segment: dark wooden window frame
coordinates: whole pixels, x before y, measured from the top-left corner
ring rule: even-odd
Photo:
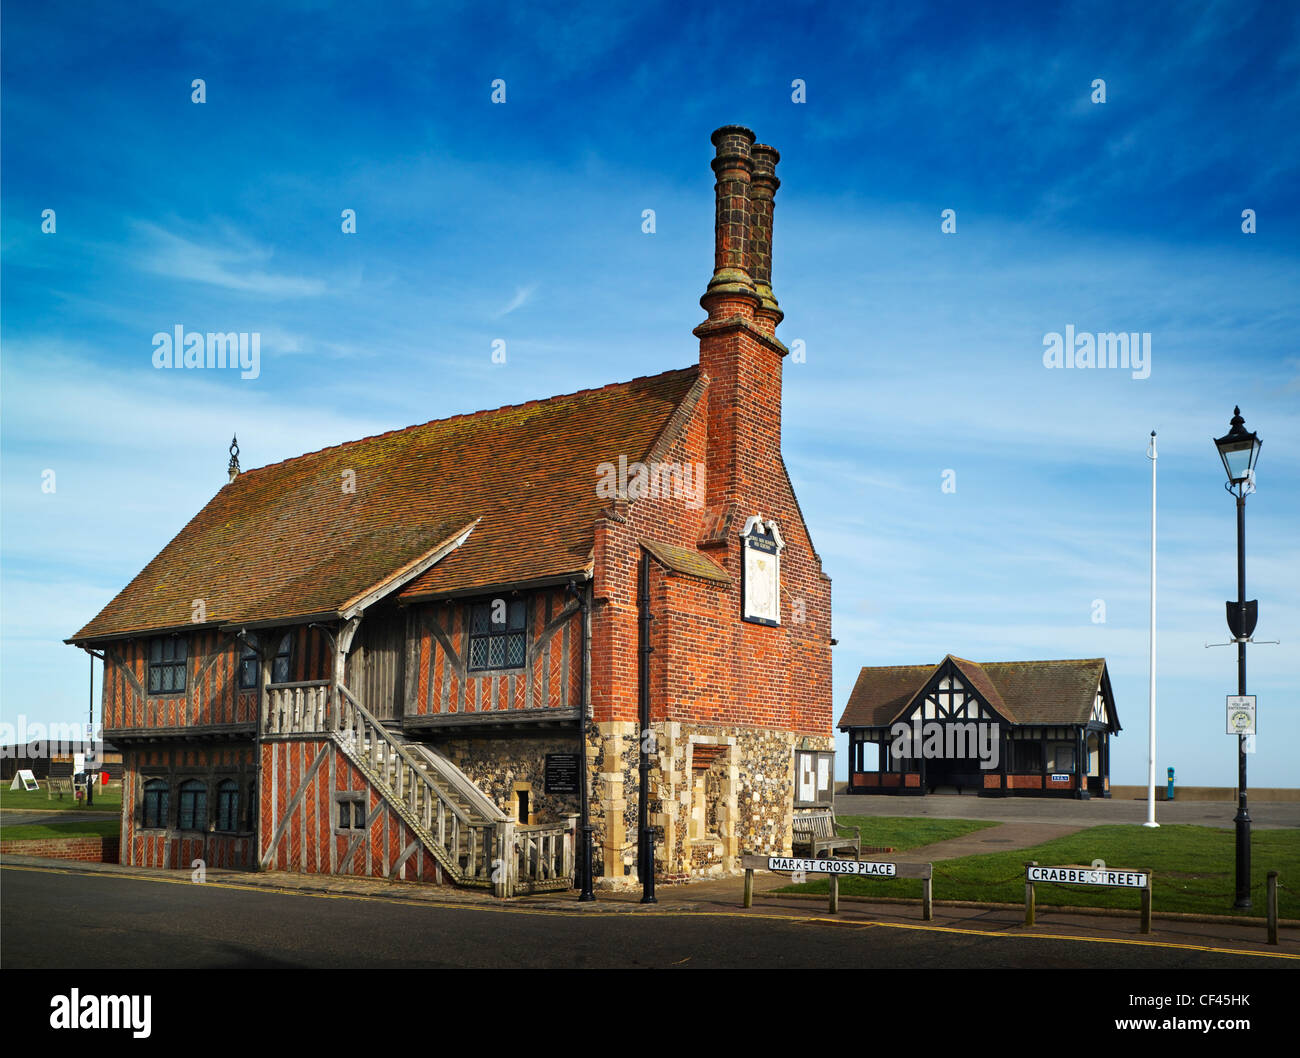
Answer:
[[[168,816],[170,808],[170,785],[164,778],[145,779],[142,786],[141,829],[166,829],[168,824]]]
[[[203,779],[192,778],[182,780],[178,785],[177,829],[189,832],[206,832],[208,828],[208,812],[209,790],[208,785]],[[185,825],[187,813],[189,825]]]
[[[336,791],[334,795],[334,834],[339,835],[351,835],[367,829],[366,818],[368,811],[368,799],[365,791]]]
[[[478,673],[523,670],[527,664],[527,641],[528,607],[526,598],[494,597],[472,601],[466,606],[466,622],[468,637],[466,656],[468,671]],[[497,601],[504,601],[506,610],[506,619],[500,626],[492,621],[492,611]],[[475,662],[475,647],[480,644],[483,648],[484,660],[480,663]],[[500,663],[492,663],[494,645],[500,643]],[[509,661],[512,654],[517,657],[517,661]]]
[[[290,682],[293,669],[293,650],[295,634],[291,631],[284,633],[280,640],[271,667],[271,684]],[[260,671],[260,657],[254,649],[246,645],[241,653],[240,666],[240,690],[257,690]]]
[[[239,785],[235,779],[220,780],[217,787],[215,831],[226,833],[235,833],[239,831],[239,810],[240,806]]]
[[[153,696],[182,695],[186,693],[188,664],[188,639],[183,636],[167,636],[150,639],[148,650],[148,695]],[[165,689],[163,684],[170,682],[174,685]],[[179,687],[175,686],[177,674],[179,674]]]

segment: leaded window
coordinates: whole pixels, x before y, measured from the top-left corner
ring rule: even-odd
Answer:
[[[207,785],[199,780],[191,780],[181,784],[179,793],[178,816],[178,828],[182,830],[205,830],[207,825]]]
[[[239,830],[239,799],[237,782],[228,779],[221,782],[218,787],[217,796],[217,807],[216,830],[224,832],[234,832]]]
[[[169,694],[186,692],[187,639],[178,636],[154,639],[150,642],[149,679],[149,693],[154,694]]]
[[[240,688],[246,690],[256,689],[258,685],[258,680],[260,661],[257,651],[251,646],[245,645],[241,656],[240,667]]]
[[[169,803],[169,785],[164,779],[155,779],[145,781],[143,795],[142,827],[148,829],[157,829],[166,827],[167,823]]]
[[[286,683],[290,681],[292,669],[291,663],[292,655],[293,633],[286,633],[280,640],[272,665],[272,683]]]
[[[471,670],[522,668],[525,662],[525,630],[526,608],[523,600],[496,599],[470,605],[469,666]]]
[[[272,664],[271,683],[285,683],[290,681],[292,670],[293,633],[285,633],[280,640]],[[241,656],[240,685],[241,689],[249,690],[258,688],[260,665],[260,656],[252,646],[245,645]]]

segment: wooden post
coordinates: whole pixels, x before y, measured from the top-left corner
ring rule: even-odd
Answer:
[[[753,898],[754,871],[753,868],[746,868],[745,873],[743,908],[752,908]]]
[[[1030,927],[1035,926],[1035,896],[1034,883],[1028,880],[1027,876],[1025,891],[1025,926]],[[1030,867],[1037,867],[1037,861],[1031,861],[1025,866]]]
[[[839,875],[832,873],[829,876],[829,912],[833,914],[838,912],[839,898]]]
[[[1152,933],[1152,889],[1153,877],[1149,868],[1146,872],[1146,884],[1141,891],[1141,934],[1148,934]]]
[[[928,875],[923,880],[923,921],[933,921],[932,877]]]
[[[1267,943],[1271,945],[1278,945],[1278,885],[1279,871],[1268,871],[1267,878],[1266,913],[1267,919]]]

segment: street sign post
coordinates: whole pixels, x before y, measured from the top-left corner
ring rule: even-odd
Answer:
[[[1035,926],[1036,908],[1035,884],[1050,883],[1139,889],[1141,904],[1141,933],[1151,933],[1152,898],[1152,878],[1151,871],[1127,868],[1113,868],[1102,865],[1087,867],[1079,865],[1041,866],[1035,861],[1026,864],[1025,926]]]
[[[1231,735],[1256,735],[1256,695],[1232,695],[1227,697],[1227,733]]]
[[[745,869],[744,908],[752,907],[754,870],[759,870],[795,874],[826,874],[829,879],[829,912],[838,912],[840,876],[898,879],[920,879],[922,883],[922,907],[924,920],[931,921],[933,916],[932,877],[932,864],[904,863],[883,861],[742,855],[741,866]]]

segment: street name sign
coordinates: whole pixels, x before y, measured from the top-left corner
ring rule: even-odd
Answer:
[[[1147,872],[1121,869],[1078,867],[1052,867],[1035,866],[1027,868],[1027,882],[1050,882],[1091,885],[1114,886],[1136,888],[1146,888],[1148,883]]]
[[[768,857],[765,869],[775,872],[795,872],[877,877],[895,877],[897,873],[896,865],[890,862],[782,857]]]

